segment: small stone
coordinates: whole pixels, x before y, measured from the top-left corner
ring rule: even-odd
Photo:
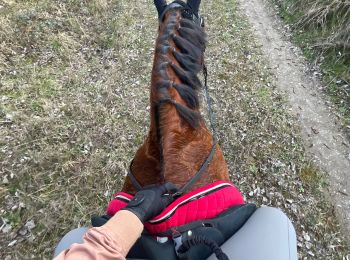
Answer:
[[[25,236],[28,232],[28,231],[27,227],[23,226],[18,232],[18,234],[22,235],[20,236]]]
[[[7,224],[2,228],[2,232],[6,234],[7,233],[8,233],[12,230],[12,226],[9,224]]]
[[[4,184],[8,184],[9,182],[6,174],[3,178],[2,183]]]
[[[26,226],[29,231],[30,231],[37,226],[35,225],[34,221],[35,220],[31,220],[29,221],[25,224],[25,228]]]
[[[249,191],[249,196],[252,197],[254,196],[254,192],[252,190],[250,193]]]
[[[310,237],[306,232],[303,237],[304,237],[305,241],[310,241]]]
[[[11,241],[8,245],[8,247],[10,247],[14,246],[17,242],[17,240],[15,240]]]
[[[291,210],[295,213],[297,213],[298,209],[297,211],[298,208],[297,205],[293,204],[291,206]]]
[[[309,242],[305,242],[305,245],[308,250],[310,250],[312,246],[313,245]]]

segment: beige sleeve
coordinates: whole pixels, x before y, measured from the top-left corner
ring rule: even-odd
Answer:
[[[127,252],[123,246],[123,242],[120,237],[107,228],[103,226],[102,227],[94,228],[90,229],[84,236],[83,241],[84,239],[84,244],[74,244],[68,249],[59,254],[54,260],[71,260],[75,259],[84,260],[124,260]]]

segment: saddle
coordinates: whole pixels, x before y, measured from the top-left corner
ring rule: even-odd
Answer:
[[[219,247],[236,232],[240,229],[257,208],[252,204],[245,204],[244,200],[241,194],[238,190],[232,183],[224,181],[219,181],[197,189],[182,196],[170,204],[162,213],[146,223],[144,232],[128,254],[127,258],[150,259],[158,260],[165,259],[173,260],[178,259],[205,259],[217,250],[219,255],[218,245]],[[100,217],[96,217],[92,218],[92,225],[95,227],[102,225],[117,212],[126,206],[133,196],[126,193],[121,192],[116,194],[114,198],[109,204],[107,210],[107,215]]]

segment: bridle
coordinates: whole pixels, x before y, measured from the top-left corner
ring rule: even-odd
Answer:
[[[175,199],[181,196],[191,189],[195,183],[199,180],[208,168],[215,154],[217,146],[217,142],[216,131],[214,125],[214,117],[211,104],[211,100],[208,87],[207,80],[208,74],[206,65],[203,62],[203,67],[202,69],[205,83],[204,88],[207,104],[207,108],[209,120],[213,133],[213,144],[210,152],[206,159],[203,163],[200,168],[196,173],[183,187],[179,189],[174,193],[170,195]],[[159,21],[162,22],[166,13],[171,10],[181,9],[183,17],[191,20],[202,27],[204,27],[204,20],[198,13],[194,13],[190,7],[185,3],[181,1],[175,1],[168,5],[160,16]],[[133,160],[130,164],[128,174],[127,174],[130,179],[132,184],[137,191],[144,189],[137,180],[133,174],[131,170],[133,164]]]
[[[200,16],[198,12],[193,11],[191,7],[186,3],[182,1],[178,0],[175,0],[170,4],[166,6],[164,10],[159,16],[159,21],[162,22],[163,22],[165,15],[168,11],[172,10],[181,9],[182,15],[185,18],[191,20],[202,27],[204,27],[204,20],[202,16]]]

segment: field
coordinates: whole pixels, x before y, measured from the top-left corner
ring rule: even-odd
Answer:
[[[155,9],[150,1],[141,0],[131,4],[126,0],[97,0],[25,1],[1,0],[0,5],[0,226],[0,259],[49,259],[57,242],[69,230],[75,227],[89,225],[90,217],[103,212],[112,195],[120,189],[130,161],[148,131],[149,119],[149,86],[154,46],[158,23]],[[202,12],[206,19],[209,45],[206,54],[210,90],[213,100],[219,139],[229,166],[232,180],[240,189],[249,202],[281,208],[292,219],[298,234],[298,248],[301,259],[342,259],[349,251],[341,234],[331,206],[326,201],[323,191],[328,187],[324,177],[306,157],[295,119],[290,116],[284,99],[274,87],[259,45],[255,41],[245,18],[238,13],[235,0],[203,1]]]

